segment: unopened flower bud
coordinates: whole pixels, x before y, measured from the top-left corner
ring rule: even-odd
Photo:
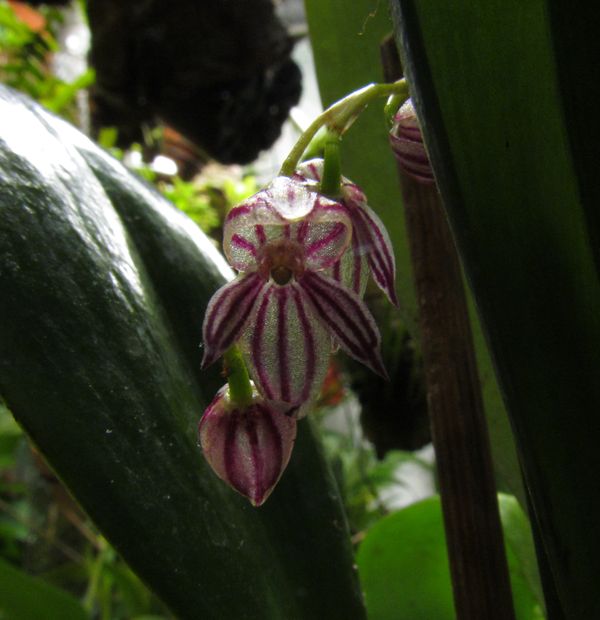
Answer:
[[[256,391],[251,403],[245,406],[238,406],[230,401],[228,386],[223,386],[203,415],[198,428],[200,443],[206,459],[216,474],[224,481],[241,494],[248,498],[255,507],[264,503],[277,483],[289,461],[296,436],[296,419],[285,414],[283,409],[277,403],[264,399]]]
[[[394,117],[394,123],[390,133],[390,144],[400,166],[405,173],[423,183],[435,183],[434,177],[427,152],[424,145],[420,125],[411,99],[408,99]]]

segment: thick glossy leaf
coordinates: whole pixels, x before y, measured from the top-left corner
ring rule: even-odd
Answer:
[[[386,3],[377,3],[370,0],[354,0],[350,3],[345,0],[305,0],[321,96],[325,106],[368,83],[383,80],[379,47],[384,36],[392,31],[392,23]],[[394,245],[397,266],[401,316],[413,336],[417,333],[416,306],[404,220],[404,213],[395,164],[388,145],[388,138],[382,110],[384,102],[372,104],[343,139],[343,173],[364,188],[371,205],[384,221]],[[499,488],[517,496],[524,506],[525,501],[520,471],[509,421],[502,401],[489,354],[476,314],[471,312],[472,325],[485,408],[490,434],[495,472]]]
[[[17,569],[0,558],[0,617],[9,620],[46,620],[51,617],[63,620],[87,620],[89,616],[76,598],[52,586]]]
[[[455,615],[440,500],[437,496],[417,503],[384,518],[369,530],[359,549],[357,560],[370,620],[454,620]],[[517,620],[539,620],[543,618],[537,592],[528,580],[528,567],[535,559],[528,521],[513,496],[499,495],[499,502],[506,543],[506,548]]]
[[[181,618],[364,618],[364,613],[354,571],[344,516],[335,485],[307,422],[300,423],[294,456],[277,489],[263,508],[256,510],[217,479],[204,460],[197,445],[196,424],[219,383],[217,372],[200,374],[202,317],[211,294],[232,275],[220,255],[194,224],[78,132],[20,96],[2,88],[0,98],[0,392],[14,414],[92,519],[142,577]]]
[[[595,159],[588,159],[600,141],[597,120],[587,121],[600,104],[597,85],[584,87],[590,100],[582,100],[582,92],[569,93],[569,87],[590,80],[596,69],[596,32],[584,18],[567,18],[568,5],[540,0],[481,3],[471,0],[457,2],[397,0],[393,2],[409,75],[435,172],[484,324],[515,433],[533,507],[565,617],[574,618],[600,617],[600,599],[595,588],[600,570],[600,505],[596,500],[600,429],[600,288],[594,244],[600,182]],[[586,143],[594,149],[586,154]]]

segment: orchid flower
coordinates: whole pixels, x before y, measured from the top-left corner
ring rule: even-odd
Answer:
[[[224,354],[228,385],[222,388],[206,411],[199,425],[200,442],[207,460],[217,475],[258,506],[266,500],[288,463],[295,438],[296,419],[305,414],[321,388],[328,369],[330,353],[338,347],[379,374],[387,377],[381,358],[379,329],[362,299],[369,274],[396,306],[394,257],[387,231],[359,188],[340,175],[339,139],[371,100],[384,96],[405,100],[409,95],[405,80],[389,84],[372,84],[352,93],[326,110],[303,132],[282,165],[280,174],[270,185],[230,211],[224,223],[224,253],[238,275],[216,292],[208,303],[203,326],[204,354],[202,366],[206,367]],[[297,165],[309,142],[324,125],[335,138],[325,144],[326,172],[320,159]]]
[[[218,476],[238,492],[248,498],[254,506],[259,506],[266,501],[282,474],[289,461],[296,436],[296,420],[284,414],[279,405],[263,399],[254,388],[251,402],[241,407],[231,402],[228,386],[223,386],[205,412],[199,424],[198,431],[200,443],[207,461]]]
[[[341,199],[346,208],[352,224],[353,234],[351,245],[341,259],[333,265],[330,271],[333,278],[351,288],[361,297],[366,287],[368,276],[370,271],[375,282],[393,304],[399,306],[395,288],[395,280],[396,274],[394,253],[386,228],[375,212],[368,206],[366,196],[358,186],[342,176],[341,183]],[[323,159],[314,159],[303,163],[299,166],[294,177],[308,185],[316,186],[321,180],[323,169]]]
[[[211,364],[233,344],[238,341],[252,378],[261,394],[268,400],[288,403],[290,408],[299,407],[315,398],[326,374],[332,346],[338,345],[347,353],[379,374],[386,376],[380,353],[380,335],[374,320],[358,293],[347,286],[343,279],[335,277],[335,267],[351,244],[354,232],[353,218],[361,221],[361,231],[367,226],[343,203],[326,198],[305,182],[287,177],[277,177],[269,186],[229,212],[224,225],[224,250],[229,263],[240,273],[235,279],[217,291],[208,304],[203,327],[205,350],[203,366]],[[356,234],[360,244],[367,238],[361,232]]]

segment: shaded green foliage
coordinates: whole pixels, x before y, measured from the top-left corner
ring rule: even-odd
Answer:
[[[66,82],[52,73],[49,69],[52,54],[59,49],[55,36],[56,30],[63,17],[59,10],[46,7],[41,9],[40,15],[45,19],[46,27],[40,32],[34,31],[29,25],[17,18],[11,6],[5,2],[0,2],[0,51],[2,56],[0,64],[0,81],[27,94],[50,110],[74,121],[76,116],[75,98],[78,92],[92,84],[94,80],[93,70],[88,70],[71,82]]]
[[[597,30],[588,26],[597,16],[587,9],[580,15],[545,0],[482,3],[470,0],[450,3],[433,1],[393,0],[399,39],[435,174],[494,359],[518,448],[544,556],[548,559],[546,586],[556,602],[555,617],[586,618],[600,616],[600,603],[595,586],[600,570],[600,509],[594,493],[599,466],[600,411],[600,285],[596,247],[597,197],[600,186],[592,150],[599,142],[598,123],[587,118],[600,102],[589,78],[596,69]],[[569,88],[578,81],[584,90]],[[555,18],[564,10],[564,20]]]
[[[12,620],[44,620],[48,618],[61,618],[61,620],[84,620],[89,617],[77,599],[51,586],[39,579],[34,578],[16,569],[0,558],[0,617]]]
[[[419,502],[383,518],[369,530],[358,551],[357,560],[370,620],[453,620],[455,615],[440,501],[437,496]],[[499,499],[516,615],[517,620],[543,620],[541,593],[536,585],[536,575],[531,570],[534,554],[528,520],[513,497],[500,494]]]

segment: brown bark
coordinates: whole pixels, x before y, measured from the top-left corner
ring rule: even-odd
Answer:
[[[500,521],[490,448],[460,263],[436,184],[422,184],[399,168],[418,305],[420,335],[427,389],[428,408],[436,457],[439,483],[457,620],[515,620],[511,589]],[[382,56],[387,80],[399,79],[398,67],[393,60],[395,49],[393,40],[383,45]]]

